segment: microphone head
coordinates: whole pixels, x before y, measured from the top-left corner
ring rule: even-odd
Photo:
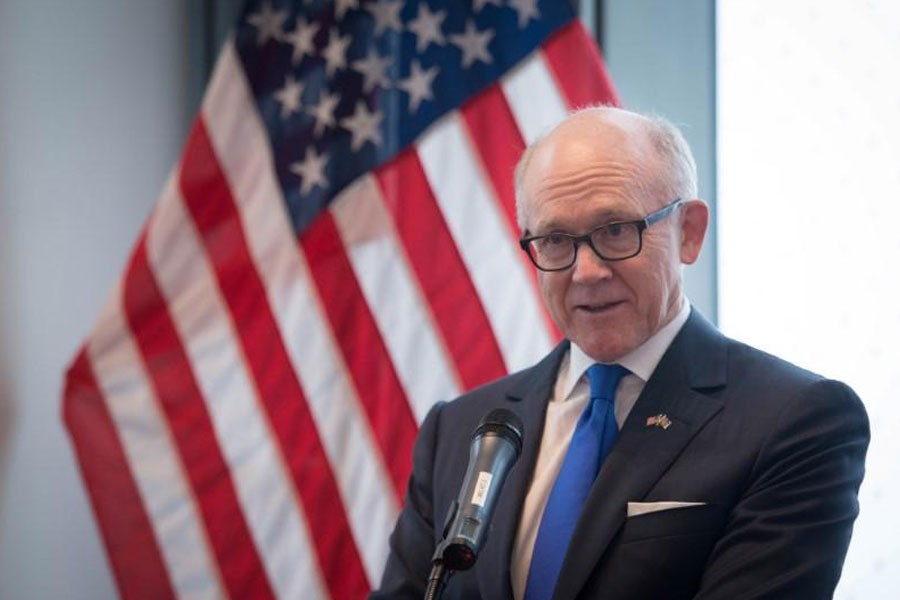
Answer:
[[[497,435],[506,439],[512,443],[515,449],[516,457],[520,454],[524,429],[522,420],[515,412],[503,408],[499,408],[488,413],[482,420],[472,435],[474,439],[487,434]]]
[[[522,452],[523,420],[511,410],[497,409],[488,413],[481,421],[473,433],[469,462],[458,499],[449,508],[442,540],[437,546],[433,560],[441,562],[452,571],[466,570],[472,567],[476,561],[479,550],[487,538],[491,517],[496,506],[500,491],[511,468]]]

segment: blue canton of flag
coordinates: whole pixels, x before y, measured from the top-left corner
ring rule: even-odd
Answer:
[[[299,234],[342,189],[360,175],[392,159],[434,121],[498,79],[515,64],[534,50],[549,34],[574,17],[568,0],[513,0],[506,6],[499,0],[441,2],[382,0],[367,3],[356,0],[318,1],[295,3],[265,1],[248,3],[237,29],[238,50],[272,143],[278,174],[295,228]]]

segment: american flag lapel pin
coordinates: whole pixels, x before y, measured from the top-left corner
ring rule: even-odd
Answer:
[[[646,423],[646,427],[659,427],[665,430],[669,428],[671,424],[671,421],[666,414],[659,414],[647,418]]]

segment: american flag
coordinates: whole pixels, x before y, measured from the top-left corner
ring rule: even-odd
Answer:
[[[536,280],[524,254],[518,252],[512,172],[522,148],[576,106],[616,101],[595,46],[565,0],[353,0],[248,2],[221,53],[184,151],[134,248],[127,267],[66,375],[63,412],[119,590],[124,598],[361,598],[376,584],[386,558],[387,540],[402,502],[416,429],[432,404],[537,361],[560,337],[541,307]]]

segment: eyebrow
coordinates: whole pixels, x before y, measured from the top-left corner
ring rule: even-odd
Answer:
[[[614,208],[600,211],[588,221],[590,224],[583,231],[589,231],[597,227],[617,222],[642,220],[643,216],[630,214],[630,210],[626,211],[622,209]],[[551,219],[541,224],[533,231],[526,229],[526,233],[534,235],[537,230],[543,230],[548,233],[557,232],[572,233],[569,229],[562,226],[557,219]]]

